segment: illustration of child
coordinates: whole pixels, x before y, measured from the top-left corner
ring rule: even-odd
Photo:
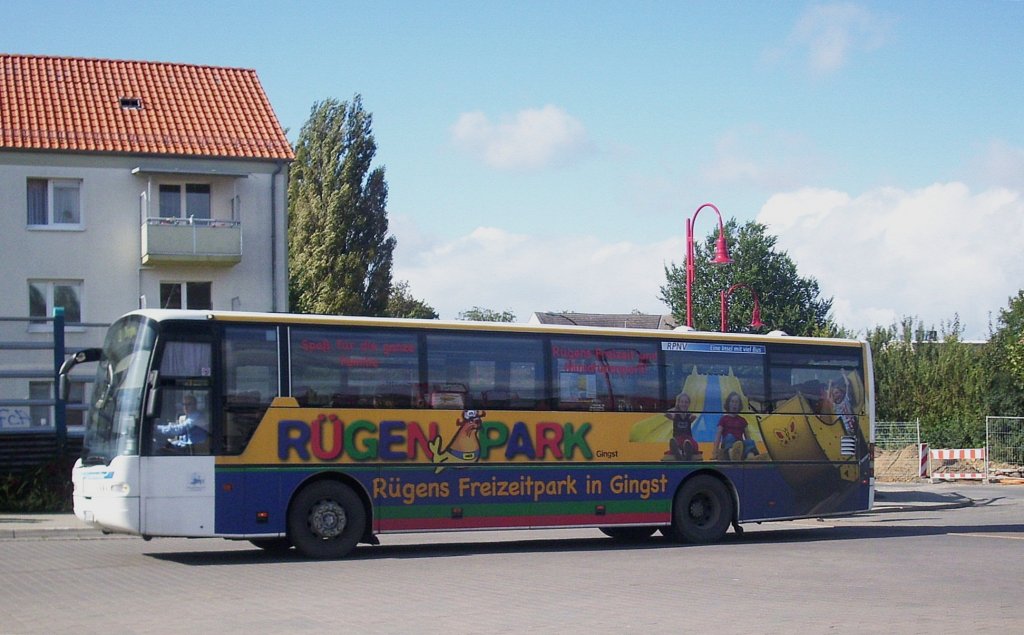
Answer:
[[[849,383],[846,374],[842,373],[843,385],[838,384],[832,385],[830,381],[829,394],[832,405],[834,414],[839,418],[847,435],[855,435],[857,426],[857,417],[854,415],[852,402],[849,396]]]
[[[666,417],[672,422],[672,436],[669,441],[669,450],[667,454],[677,460],[688,461],[701,458],[699,447],[692,433],[692,425],[696,419],[696,415],[690,412],[691,399],[687,393],[681,392],[676,398],[674,406],[666,413]]]
[[[756,456],[760,454],[755,442],[747,435],[747,421],[739,415],[742,405],[741,399],[738,393],[732,391],[727,397],[725,405],[726,414],[722,415],[719,421],[715,439],[715,447],[721,450],[726,456],[732,460],[746,459],[750,455]]]

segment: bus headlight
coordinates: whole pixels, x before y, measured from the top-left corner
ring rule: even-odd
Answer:
[[[116,482],[112,483],[108,486],[108,490],[109,494],[126,496],[130,493],[130,487],[128,483],[124,482]]]

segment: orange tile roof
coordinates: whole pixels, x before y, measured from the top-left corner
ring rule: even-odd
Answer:
[[[68,151],[262,159],[294,159],[293,151],[261,86],[254,70],[164,63],[0,54],[0,149]],[[140,108],[122,107],[123,98],[139,100]]]

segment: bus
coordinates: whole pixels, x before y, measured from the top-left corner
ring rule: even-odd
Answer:
[[[154,537],[218,537],[247,541],[272,553],[293,549],[310,558],[341,558],[359,544],[379,544],[378,536],[387,533],[540,528],[596,528],[613,539],[642,540],[658,532],[681,541],[709,543],[745,523],[850,514],[870,509],[873,502],[874,401],[871,356],[867,343],[851,340],[701,332],[204,311],[138,310],[121,317],[109,328],[103,348],[82,350],[65,361],[62,376],[79,363],[99,362],[85,426],[82,455],[73,468],[74,514],[103,531]]]

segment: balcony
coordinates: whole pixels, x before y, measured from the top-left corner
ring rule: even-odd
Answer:
[[[170,218],[146,218],[142,226],[142,265],[183,265],[232,266],[241,261],[242,249],[241,222],[233,220]]]

